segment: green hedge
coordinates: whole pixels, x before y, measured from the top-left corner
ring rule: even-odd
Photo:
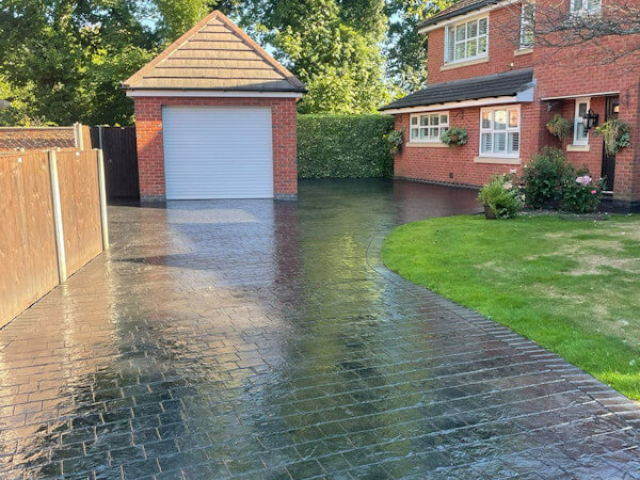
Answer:
[[[309,114],[298,116],[298,178],[358,178],[392,176],[393,172],[393,159],[383,135],[394,129],[393,117],[386,115],[352,115]]]

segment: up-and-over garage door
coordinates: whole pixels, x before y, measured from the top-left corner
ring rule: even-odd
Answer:
[[[273,198],[273,172],[271,112],[269,108],[177,106],[165,106],[162,110],[166,189],[166,196],[168,200],[187,199],[266,198]]]

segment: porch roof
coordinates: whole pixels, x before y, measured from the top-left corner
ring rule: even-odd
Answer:
[[[432,85],[380,108],[379,111],[385,111],[442,104],[453,102],[460,102],[494,97],[515,96],[531,87],[533,80],[533,69],[529,68],[499,74],[441,83]]]

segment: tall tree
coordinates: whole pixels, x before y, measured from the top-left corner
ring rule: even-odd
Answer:
[[[158,27],[156,32],[164,39],[169,42],[176,39],[214,9],[218,9],[227,15],[231,14],[238,13],[242,4],[242,0],[152,0],[154,8],[153,11],[154,20]]]
[[[427,80],[426,60],[427,56],[427,40],[423,34],[418,33],[418,24],[422,21],[454,3],[454,0],[387,0],[387,15],[389,19],[389,31],[385,43],[385,53],[387,57],[387,76],[398,94],[411,93],[423,87]]]
[[[142,3],[135,0],[41,0],[37,2],[30,0],[4,0],[0,6],[0,75],[23,95],[24,113],[30,117],[60,124],[69,124],[75,121],[92,121],[100,108],[105,109],[105,101],[114,109],[115,115],[107,120],[129,122],[131,107],[123,93],[119,91],[117,80],[108,74],[116,70],[133,71],[148,59],[148,52],[155,48],[157,41],[150,29],[141,23]],[[110,92],[110,99],[104,99],[104,92]]]
[[[133,106],[120,87],[120,83],[147,62],[161,48],[176,38],[209,11],[220,4],[228,11],[239,4],[238,0],[4,0],[0,4],[0,76],[10,88],[5,88],[7,99],[16,106],[0,115],[0,122],[38,122],[68,124],[78,121],[87,123],[128,124],[132,122]]]
[[[263,40],[272,46],[277,57],[291,69],[307,86],[308,92],[300,104],[300,111],[305,113],[318,112],[351,113],[374,112],[388,97],[388,88],[384,79],[383,58],[380,46],[386,30],[386,20],[383,0],[255,0],[246,11],[248,15],[255,23],[254,30],[262,34]]]

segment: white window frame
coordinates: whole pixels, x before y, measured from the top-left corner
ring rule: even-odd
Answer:
[[[522,137],[521,128],[522,122],[521,109],[520,105],[507,105],[487,108],[482,108],[480,112],[479,145],[479,157],[488,158],[520,158],[522,143]],[[506,133],[506,144],[508,150],[508,141],[509,133],[518,133],[518,151],[510,153],[494,153],[493,149],[495,145],[494,136],[495,133]],[[494,116],[496,111],[507,111],[507,120],[505,130],[495,130]],[[492,134],[492,152],[483,152],[482,145],[482,134]],[[492,112],[491,129],[483,128],[482,120],[484,112]],[[509,127],[509,111],[518,111],[518,127]]]
[[[489,48],[489,16],[482,16],[463,21],[446,27],[445,29],[444,54],[444,64],[450,64],[461,63],[485,58],[488,56]],[[473,56],[465,57],[459,59],[455,59],[455,45],[460,44],[465,44],[465,56],[467,48],[466,46],[469,40],[466,35],[467,29],[467,25],[472,23],[477,23],[476,36],[471,38],[477,41],[476,51],[478,50],[479,40],[484,37],[486,40],[486,47],[485,52],[477,54]],[[465,25],[465,39],[460,41],[454,38],[453,58],[449,58],[450,45],[449,34],[450,30],[455,29],[461,25]],[[479,24],[481,20],[486,20],[486,32],[484,35],[480,35]]]
[[[428,112],[413,114],[410,117],[409,140],[410,143],[425,143],[440,144],[442,143],[441,138],[442,134],[450,127],[450,118],[449,111],[439,111],[435,112]],[[438,128],[438,134],[437,139],[432,139],[429,134],[426,138],[420,138],[420,131],[426,129],[428,133],[433,128]],[[422,117],[429,117],[428,125],[422,125],[421,122]],[[438,126],[431,123],[431,117],[438,117]],[[447,119],[447,123],[441,123],[441,117],[446,115]],[[417,138],[413,138],[413,131],[418,130],[418,134]],[[414,119],[417,119],[417,125],[414,125]]]
[[[590,132],[586,130],[586,138],[578,138],[578,129],[580,123],[581,125],[584,121],[584,117],[580,117],[579,114],[580,105],[585,104],[586,106],[586,112],[588,112],[590,108],[590,98],[579,98],[575,100],[574,125],[573,145],[589,145],[590,136]]]
[[[589,0],[570,0],[571,4],[570,9],[572,14],[577,15],[592,15],[600,13],[602,9],[602,0],[599,0],[596,6],[589,8]],[[578,2],[580,2],[582,6],[578,7]]]
[[[526,0],[522,3],[521,12],[520,39],[519,44],[520,49],[528,49],[533,48],[534,43],[534,39],[533,37],[535,29],[535,9],[536,5],[534,0]],[[525,42],[525,35],[527,30],[531,31],[531,43]],[[531,12],[527,12],[528,8],[530,8]]]

